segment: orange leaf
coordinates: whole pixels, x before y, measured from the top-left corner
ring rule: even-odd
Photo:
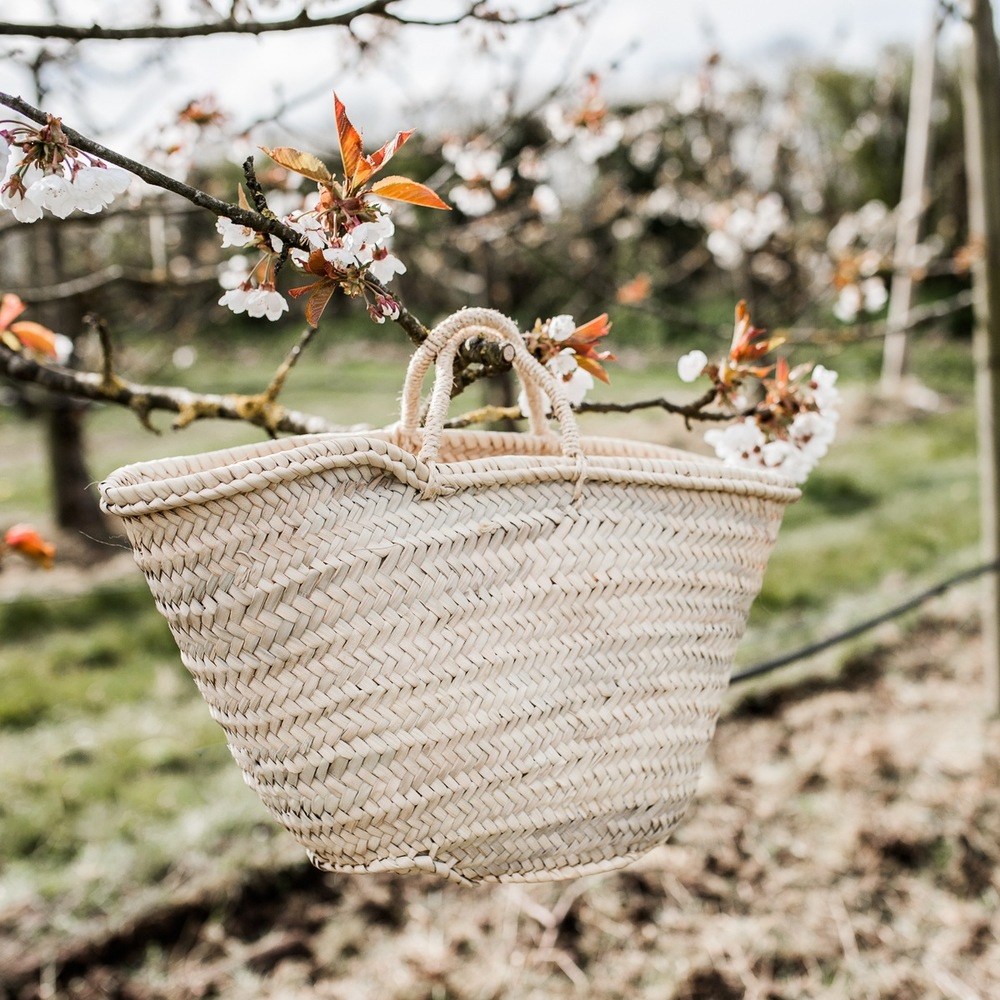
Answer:
[[[605,383],[610,385],[610,379],[602,365],[594,358],[589,356],[577,354],[575,357],[579,367],[588,372],[596,378]]]
[[[32,321],[21,321],[11,325],[9,329],[25,348],[47,356],[56,359],[59,353],[57,345],[56,334],[46,327]]]
[[[347,116],[345,107],[338,97],[334,92],[335,114],[340,148],[344,170],[345,183],[350,183],[356,172],[362,157],[362,138]]]
[[[48,569],[52,568],[56,551],[55,547],[52,543],[46,542],[32,526],[27,524],[20,524],[12,527],[5,533],[4,540],[6,546],[39,563],[44,567]]]
[[[373,184],[370,189],[371,193],[388,199],[397,200],[420,206],[438,209],[451,210],[449,206],[434,192],[426,186],[401,176],[389,176]]]
[[[609,334],[611,327],[607,314],[605,313],[589,321],[576,329],[569,339],[576,344],[585,344],[592,343]]]
[[[625,305],[639,304],[649,298],[652,290],[652,283],[648,274],[642,273],[629,281],[623,284],[617,289],[616,298],[619,303]]]
[[[329,183],[333,178],[332,174],[319,158],[309,153],[303,152],[291,147],[278,147],[273,149],[266,147],[260,147],[262,151],[278,164],[303,176],[321,183]]]
[[[366,157],[359,163],[353,179],[353,187],[358,187],[365,183],[370,177],[381,170],[412,135],[413,130],[398,132],[394,138],[386,143],[370,156]]]
[[[17,295],[12,293],[5,293],[0,301],[0,330],[7,329],[11,322],[26,309],[25,305]]]

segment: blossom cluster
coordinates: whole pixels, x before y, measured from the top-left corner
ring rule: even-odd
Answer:
[[[6,122],[7,127],[0,130],[0,207],[11,212],[18,221],[28,224],[39,220],[46,210],[59,218],[65,218],[75,211],[93,214],[100,212],[129,187],[132,178],[127,172],[72,146],[63,132],[59,119],[49,115],[47,124],[38,128],[15,122]]]
[[[578,406],[598,379],[604,382],[610,381],[602,363],[615,360],[614,355],[607,351],[598,351],[598,342],[610,332],[610,323],[605,313],[578,327],[572,316],[563,314],[544,320],[536,320],[535,326],[526,336],[527,347],[536,358],[543,363],[553,376],[561,380],[564,391],[571,405]],[[518,405],[523,413],[527,413],[527,400],[522,392]]]
[[[303,207],[288,212],[279,221],[298,235],[305,246],[285,246],[281,239],[252,229],[230,218],[220,217],[216,223],[224,248],[254,249],[261,254],[256,264],[224,293],[219,303],[238,313],[275,320],[289,307],[274,285],[277,273],[286,261],[313,278],[312,283],[290,290],[292,297],[306,296],[306,318],[314,326],[336,289],[365,300],[371,318],[380,323],[400,315],[399,303],[383,288],[395,275],[405,273],[405,264],[388,249],[395,229],[385,199],[440,209],[449,207],[428,187],[397,175],[371,182],[413,133],[401,132],[370,156],[363,153],[361,136],[347,117],[345,108],[335,94],[335,110],[343,173],[338,179],[316,156],[288,147],[264,150],[280,167],[315,182],[316,192]],[[246,198],[240,190],[240,208],[250,208]]]
[[[804,482],[821,458],[826,454],[836,434],[839,417],[840,394],[836,386],[837,373],[819,365],[790,369],[784,357],[774,365],[761,365],[766,356],[783,341],[767,337],[766,331],[753,326],[744,302],[737,305],[735,333],[728,356],[715,364],[700,349],[686,353],[678,362],[678,377],[690,383],[704,377],[712,380],[712,397],[732,409],[735,421],[723,429],[714,428],[706,432],[705,440],[726,465],[764,469],[780,473],[798,483]],[[758,380],[763,392],[763,401],[751,408],[748,404],[747,382]]]
[[[533,213],[542,219],[552,220],[560,215],[563,206],[560,197],[549,183],[551,169],[534,146],[525,146],[505,164],[502,151],[480,137],[468,143],[451,139],[443,144],[442,153],[445,160],[451,164],[459,180],[448,192],[451,200],[464,216],[475,219],[488,215],[502,205],[526,203]],[[524,198],[515,199],[519,192]]]

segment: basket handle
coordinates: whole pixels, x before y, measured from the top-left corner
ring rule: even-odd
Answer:
[[[400,426],[404,431],[414,432],[418,425],[421,386],[431,364],[435,364],[435,378],[425,422],[423,443],[418,457],[425,462],[438,462],[441,438],[453,387],[455,358],[461,345],[473,336],[513,346],[513,366],[525,390],[528,402],[530,430],[535,435],[551,436],[544,405],[547,397],[560,425],[561,449],[564,457],[578,459],[582,456],[578,426],[570,404],[559,382],[526,348],[523,337],[515,323],[498,311],[482,308],[467,308],[454,313],[435,327],[411,358],[404,381]]]

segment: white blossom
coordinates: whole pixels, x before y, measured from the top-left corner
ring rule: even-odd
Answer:
[[[71,184],[67,178],[59,174],[47,174],[28,188],[24,195],[25,199],[32,202],[41,209],[46,209],[59,218],[65,218],[71,214],[76,207],[76,197]]]
[[[566,340],[573,335],[576,329],[576,323],[572,316],[566,314],[562,314],[551,318],[548,322],[547,327],[547,333],[550,338],[558,343]]]
[[[10,211],[16,220],[23,223],[32,223],[40,219],[44,213],[42,207],[34,201],[18,194],[13,194],[5,191],[0,197],[0,206]]]
[[[588,163],[594,163],[618,147],[624,131],[623,125],[616,120],[605,121],[601,130],[595,130],[588,128],[582,128],[575,130],[574,142],[575,150],[582,160]]]
[[[305,238],[313,250],[321,250],[327,246],[327,236],[318,219],[315,215],[299,212],[294,212],[281,219],[285,225]],[[292,260],[300,264],[306,264],[310,251],[294,247],[290,249],[289,255]]]
[[[100,211],[128,187],[131,179],[127,171],[101,164],[99,160],[95,165],[78,166],[68,175],[62,172],[45,172],[34,162],[19,176],[24,195],[7,190],[0,197],[0,207],[8,208],[21,223],[38,221],[45,209],[61,219],[78,210],[92,215]],[[15,150],[15,155],[7,159],[4,187],[8,186],[23,163],[24,155],[20,150]]]
[[[351,267],[355,267],[359,265],[357,258],[351,247],[346,243],[340,246],[329,247],[321,252],[324,259],[338,268],[343,269]]]
[[[561,204],[558,196],[551,186],[544,184],[539,184],[534,190],[531,201],[532,208],[544,219],[552,219],[558,217],[561,211]]]
[[[58,364],[64,365],[70,360],[74,347],[73,341],[68,337],[62,334],[56,333],[53,338],[53,346],[55,353],[55,359]]]
[[[288,305],[285,299],[273,288],[261,286],[250,291],[247,296],[246,303],[247,315],[252,318],[260,318],[265,317],[272,322],[278,320],[282,313],[288,310]]]
[[[560,353],[549,359],[546,363],[546,367],[555,375],[559,377],[565,377],[571,375],[579,368],[573,348],[565,348]]]
[[[701,376],[708,362],[707,354],[700,350],[692,350],[681,357],[678,361],[677,369],[680,379],[686,383],[691,383]]]
[[[394,225],[388,215],[381,215],[377,220],[358,224],[348,234],[352,246],[359,247],[364,245],[381,246],[394,234]]]
[[[816,365],[813,369],[810,376],[810,386],[815,404],[823,412],[829,413],[836,410],[840,402],[840,393],[836,386],[838,373],[821,365]]]
[[[470,181],[489,180],[493,178],[501,163],[501,155],[498,150],[472,147],[460,147],[455,144],[447,144],[443,151],[447,159],[452,160],[456,172],[463,180]]]
[[[88,214],[95,214],[114,201],[116,196],[125,192],[131,184],[132,178],[128,172],[118,167],[105,165],[92,165],[79,170],[72,181],[76,192],[77,208]]]
[[[219,304],[227,307],[236,314],[246,313],[251,318],[266,318],[272,321],[279,319],[282,313],[288,309],[287,301],[271,286],[262,286],[251,288],[244,285],[226,292],[219,301]]]
[[[814,465],[825,456],[836,434],[837,420],[817,412],[806,412],[796,416],[789,430],[790,440],[798,449]]]
[[[253,229],[234,222],[226,217],[221,216],[216,219],[216,230],[223,237],[222,248],[243,248],[252,245],[258,235]]]
[[[595,378],[588,372],[579,366],[572,348],[566,348],[546,362],[546,367],[557,380],[564,394],[572,406],[578,406],[595,384]],[[523,389],[518,398],[518,405],[524,415],[528,413],[528,402],[526,394]],[[552,411],[551,403],[546,397],[544,404],[546,415]]]
[[[247,311],[249,299],[250,290],[241,287],[227,291],[220,299],[218,304],[225,306],[231,310],[234,314],[240,314]]]
[[[491,212],[497,203],[488,189],[463,185],[457,185],[451,189],[450,196],[453,203],[464,215],[471,217],[479,217]]]
[[[720,230],[715,230],[708,234],[706,245],[713,256],[717,265],[725,270],[732,270],[739,266],[743,259],[744,253],[737,240],[727,233]]]
[[[586,395],[594,386],[594,377],[584,369],[577,367],[569,378],[562,381],[561,386],[571,405],[576,406],[583,402]]]
[[[811,457],[788,441],[780,439],[776,439],[766,443],[761,449],[759,456],[759,463],[762,468],[780,473],[798,484],[804,482],[816,464]]]
[[[383,284],[389,282],[395,274],[405,273],[406,268],[400,259],[391,254],[386,253],[382,256],[374,258],[369,267],[369,273],[378,281]]]
[[[751,463],[752,457],[758,454],[766,442],[765,435],[751,418],[746,418],[723,429],[712,429],[706,432],[704,441],[713,447],[718,457],[728,465],[745,465]]]
[[[846,323],[853,322],[862,306],[862,294],[860,288],[854,283],[846,285],[841,291],[833,308],[833,315],[842,322]]]
[[[870,313],[877,313],[884,307],[888,300],[888,293],[884,281],[879,277],[871,277],[866,279],[861,283],[860,290],[864,298],[864,309]]]
[[[513,170],[509,167],[503,167],[496,172],[491,180],[490,185],[494,193],[498,195],[503,195],[511,188],[513,181]]]
[[[572,348],[566,348],[546,362],[546,366],[552,374],[558,378],[562,389],[571,404],[575,406],[581,403],[586,395],[594,385],[594,377],[579,365]]]

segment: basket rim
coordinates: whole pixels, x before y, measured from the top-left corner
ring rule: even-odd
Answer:
[[[423,463],[407,445],[417,445],[421,436],[392,425],[381,430],[303,435],[206,452],[133,463],[113,471],[100,485],[103,510],[123,517],[194,505],[269,487],[335,469],[370,467],[386,472],[423,494],[432,484],[435,493],[451,493],[462,489],[564,480],[575,482],[581,476],[578,462],[560,455],[557,437],[506,432],[478,431],[445,431],[444,448],[473,444],[484,456],[455,462]],[[802,492],[787,478],[775,472],[726,466],[716,458],[649,443],[606,437],[585,437],[580,440],[586,457],[585,480],[677,488],[699,492],[720,492],[760,498],[786,504],[798,499]]]

